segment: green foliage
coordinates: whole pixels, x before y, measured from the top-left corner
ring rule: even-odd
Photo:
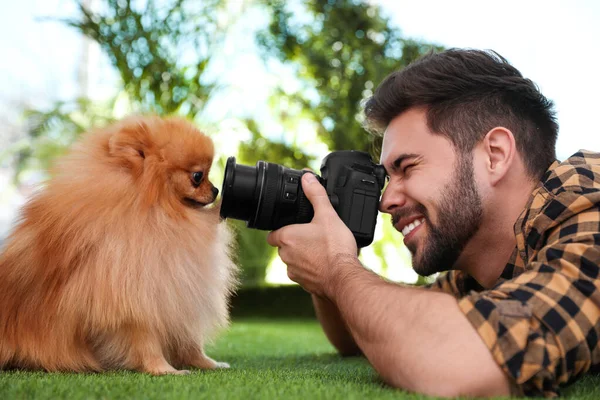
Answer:
[[[268,245],[266,238],[269,232],[247,228],[245,222],[237,220],[229,220],[230,225],[232,226],[236,235],[236,240],[238,249],[235,260],[241,269],[241,274],[240,279],[243,286],[261,286],[265,281],[268,266],[276,255],[276,249]]]
[[[136,2],[117,0],[106,0],[102,10],[94,12],[79,3],[80,19],[65,19],[66,23],[99,44],[119,73],[125,88],[137,111],[152,112],[163,115],[176,113],[193,118],[201,111],[215,88],[215,84],[204,79],[206,70],[215,48],[221,44],[224,36],[216,21],[223,4],[223,0],[204,0],[200,2],[177,0]]]
[[[224,36],[224,29],[218,26],[216,19],[224,4],[225,0],[209,0],[201,2],[177,0],[135,2],[119,0],[105,0],[97,11],[88,10],[82,1],[78,3],[79,16],[61,21],[99,44],[120,76],[123,84],[120,92],[106,102],[94,102],[88,99],[79,99],[75,101],[61,101],[44,110],[28,109],[24,114],[27,124],[27,136],[1,156],[10,156],[15,160],[17,175],[25,168],[48,169],[54,159],[62,154],[81,133],[95,127],[102,126],[116,118],[116,104],[119,99],[122,107],[132,112],[166,115],[175,114],[194,119],[201,111],[218,85],[205,79],[208,64],[215,48],[221,44]]]
[[[268,30],[261,33],[258,40],[264,52],[277,56],[284,63],[292,65],[304,86],[300,91],[291,94],[279,93],[291,103],[296,103],[316,124],[320,139],[332,149],[341,150],[353,149],[367,151],[374,151],[373,138],[362,129],[361,102],[372,94],[375,86],[392,71],[402,68],[422,54],[437,47],[402,38],[399,30],[393,27],[378,7],[366,1],[346,0],[311,0],[297,1],[263,0],[265,7],[271,11],[272,17]]]
[[[268,139],[260,133],[257,123],[252,120],[247,120],[246,124],[252,136],[250,140],[241,143],[238,151],[239,157],[242,163],[253,164],[260,160],[279,163],[289,168],[300,169],[304,168],[310,164],[315,158],[304,153],[301,148],[294,143],[288,144]]]

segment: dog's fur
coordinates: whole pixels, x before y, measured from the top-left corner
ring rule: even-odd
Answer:
[[[216,190],[207,178],[215,154],[212,141],[184,120],[153,117],[132,117],[105,129],[87,134],[57,166],[54,176],[23,208],[20,221],[10,236],[0,257],[0,368],[43,369],[49,371],[102,371],[112,369],[130,369],[158,375],[187,372],[174,369],[183,367],[212,368],[229,366],[210,359],[203,351],[204,343],[228,323],[228,301],[235,284],[236,268],[230,258],[230,236],[224,223],[219,222],[219,205],[203,207],[215,200]],[[198,170],[205,175],[196,188],[191,174]]]

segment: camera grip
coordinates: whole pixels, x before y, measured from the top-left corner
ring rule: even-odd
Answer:
[[[347,215],[348,219],[346,223],[356,238],[359,247],[363,247],[369,245],[373,240],[379,201],[379,197],[377,192],[359,189],[355,189],[352,194],[352,198],[349,211]]]

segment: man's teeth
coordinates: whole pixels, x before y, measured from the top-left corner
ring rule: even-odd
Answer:
[[[421,225],[424,221],[424,219],[418,219],[407,225],[402,229],[402,233],[405,237],[413,231],[417,226]]]

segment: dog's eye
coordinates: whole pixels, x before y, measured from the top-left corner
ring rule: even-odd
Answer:
[[[192,180],[195,185],[199,185],[201,183],[203,176],[203,172],[201,171],[197,171],[192,173]]]

